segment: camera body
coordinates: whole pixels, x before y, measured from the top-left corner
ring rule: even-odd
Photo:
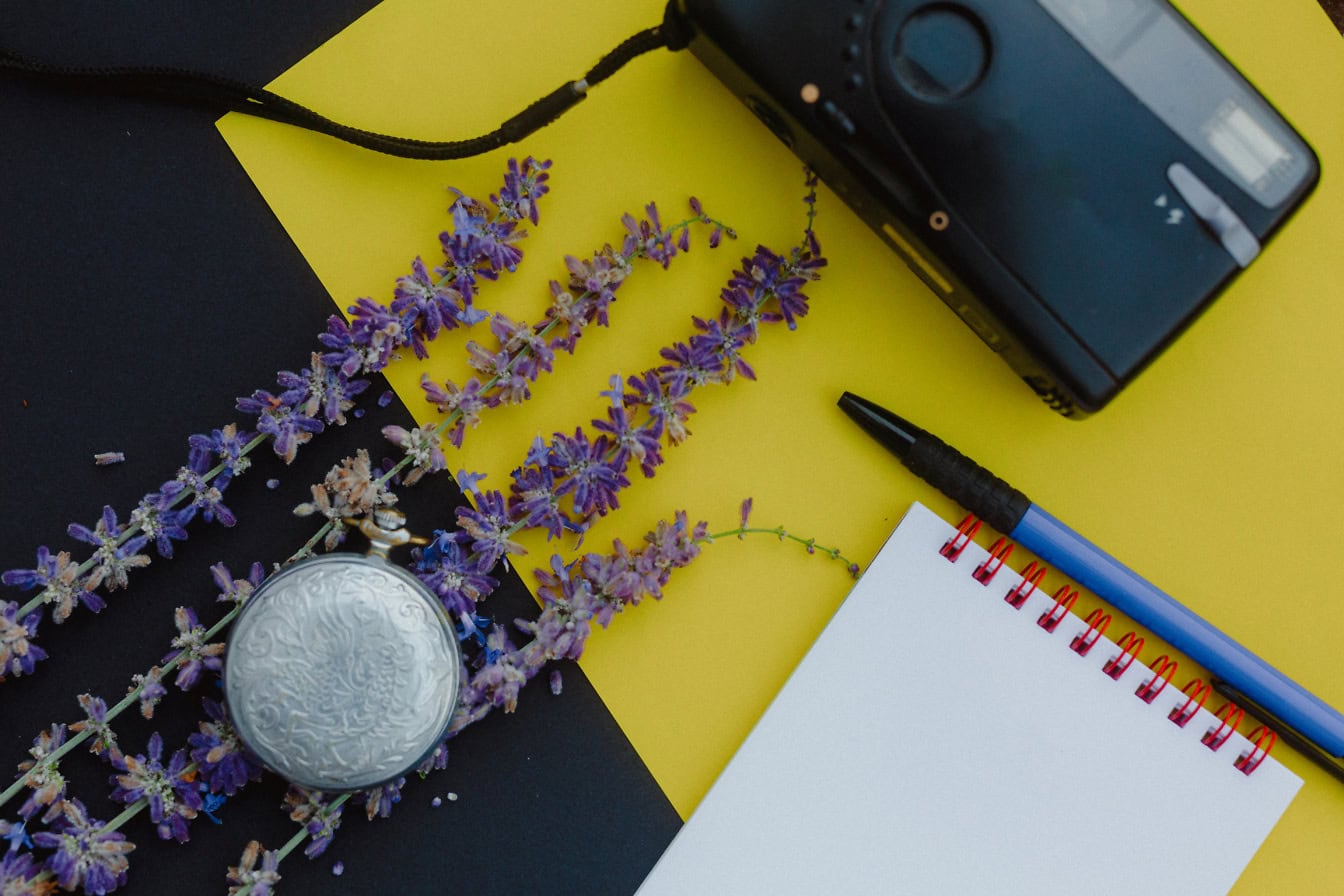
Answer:
[[[1319,180],[1319,163],[1309,146],[1235,69],[1164,0],[672,0],[695,55],[902,257],[916,274],[1050,405],[1075,419],[1100,409],[1154,359],[1259,253],[1261,246],[1302,202]]]

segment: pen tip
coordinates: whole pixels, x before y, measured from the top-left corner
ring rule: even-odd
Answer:
[[[842,410],[872,437],[899,457],[904,457],[918,438],[924,434],[922,430],[890,411],[869,400],[845,390],[837,403]]]

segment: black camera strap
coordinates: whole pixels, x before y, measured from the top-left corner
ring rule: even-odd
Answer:
[[[367,149],[399,157],[424,160],[452,160],[476,155],[522,140],[558,117],[586,97],[588,91],[636,57],[662,47],[677,51],[686,46],[690,34],[673,14],[671,3],[662,23],[631,36],[599,60],[581,79],[570,81],[535,102],[490,133],[459,141],[430,141],[386,135],[342,124],[266,89],[218,75],[168,67],[120,67],[86,68],[61,66],[35,61],[0,48],[0,72],[79,91],[162,98],[224,112],[233,111],[265,118],[319,132]]]

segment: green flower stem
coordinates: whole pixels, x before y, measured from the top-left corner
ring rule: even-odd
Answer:
[[[818,545],[815,538],[803,538],[787,531],[782,525],[772,528],[760,527],[749,527],[744,525],[736,528],[708,535],[699,541],[705,544],[712,544],[718,539],[733,537],[741,539],[750,534],[774,535],[781,541],[788,540],[803,546],[809,554],[819,553],[831,559],[843,562],[854,577],[858,576],[860,567],[842,554],[838,548]]]
[[[23,790],[31,776],[44,766],[57,764],[61,759],[92,736],[88,728],[74,734],[50,754],[34,765],[32,769],[18,777],[10,786],[0,793],[0,806],[4,806]],[[137,702],[143,690],[143,684],[131,688],[122,700],[108,708],[104,718],[109,722]],[[240,604],[235,606],[203,634],[202,641],[207,642],[226,628],[242,609]],[[184,650],[160,667],[161,677],[172,671],[185,660],[186,654]]]

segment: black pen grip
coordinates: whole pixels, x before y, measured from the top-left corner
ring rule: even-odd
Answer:
[[[936,437],[923,432],[910,447],[903,461],[912,472],[969,511],[1000,533],[1010,534],[1031,506],[1031,501],[1027,496]]]

